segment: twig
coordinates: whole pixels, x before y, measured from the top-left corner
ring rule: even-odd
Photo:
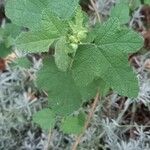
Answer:
[[[51,130],[50,128],[48,135],[48,141],[46,147],[45,145],[45,150],[48,150],[49,148],[49,146],[51,138]]]
[[[80,142],[80,140],[84,133],[87,128],[88,128],[89,124],[90,123],[95,111],[99,98],[99,92],[97,92],[96,96],[93,103],[91,111],[89,112],[87,120],[84,126],[84,128],[82,132],[77,138],[72,148],[72,150],[76,150],[78,145]]]
[[[133,102],[132,111],[130,125],[132,125],[134,124],[135,113],[136,111],[136,104],[137,103]],[[130,130],[130,138],[133,138],[134,137],[132,127]]]
[[[101,18],[97,8],[93,0],[90,0],[90,2],[95,11],[96,14],[98,19],[99,23],[101,23]]]

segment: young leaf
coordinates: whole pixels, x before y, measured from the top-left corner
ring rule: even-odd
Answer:
[[[121,23],[122,24],[128,23],[129,19],[130,19],[129,12],[129,6],[127,2],[127,0],[120,0],[118,1],[117,1],[116,5],[112,8],[111,15],[109,16],[113,17],[117,17]]]
[[[41,126],[43,129],[48,130],[54,127],[55,121],[56,116],[55,115],[50,109],[46,108],[42,110],[33,115],[33,121]]]
[[[85,114],[81,113],[77,116],[69,116],[64,119],[61,126],[61,130],[65,133],[70,134],[78,134],[82,133],[84,126],[86,117]]]
[[[67,70],[71,62],[71,58],[68,56],[69,48],[69,47],[66,42],[64,38],[65,37],[61,38],[61,39],[57,41],[55,49],[55,62],[57,66],[60,70],[65,71]]]
[[[136,33],[132,31],[125,28],[118,27],[118,20],[116,19],[112,19],[105,23],[101,26],[94,32],[95,34],[94,44],[92,45],[81,45],[78,50],[74,61],[72,71],[73,69],[73,75],[76,82],[79,86],[85,86],[91,82],[97,77],[101,78],[106,82],[108,86],[112,88],[120,94],[123,95],[131,97],[136,97],[138,93],[138,84],[137,79],[133,72],[128,63],[127,56],[128,58],[128,53],[133,52],[141,47],[142,47],[143,41],[141,37]]]

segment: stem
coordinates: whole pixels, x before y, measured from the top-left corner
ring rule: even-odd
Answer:
[[[136,104],[137,103],[133,102],[132,111],[130,125],[132,125],[134,124],[135,113],[136,111]],[[134,134],[133,136],[132,127],[130,130],[130,138],[133,138]]]
[[[101,18],[97,8],[94,2],[94,0],[90,0],[90,2],[95,11],[96,14],[98,19],[99,23],[101,23]]]
[[[81,138],[83,135],[86,129],[88,128],[89,124],[90,123],[95,111],[99,98],[99,92],[97,92],[97,93],[94,100],[91,111],[89,112],[87,120],[85,123],[84,128],[82,132],[77,138],[72,148],[72,150],[77,150],[77,147],[80,142]]]
[[[48,140],[47,144],[45,148],[45,150],[48,150],[49,148],[49,146],[51,138],[51,130],[50,128],[48,135]]]

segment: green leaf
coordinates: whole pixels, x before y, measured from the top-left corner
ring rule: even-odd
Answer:
[[[21,27],[11,23],[8,23],[8,25],[7,23],[3,29],[4,30],[3,35],[3,40],[5,43],[6,47],[8,47],[8,48],[14,45],[15,44],[15,40],[17,36],[21,33]]]
[[[129,6],[130,9],[134,11],[136,8],[140,7],[141,3],[141,1],[139,0],[128,0]]]
[[[84,23],[86,17],[85,16],[81,8],[82,7],[78,7],[78,8],[74,17],[73,18],[69,23],[69,25],[71,29],[71,35],[69,36],[70,42],[70,43],[74,44],[72,43],[77,44],[82,42],[80,41],[82,41],[86,38],[87,34],[87,30],[88,32],[86,25],[85,21]]]
[[[0,43],[0,57],[4,58],[5,57],[9,54],[11,53],[11,49],[6,47],[4,43]]]
[[[55,49],[55,53],[54,58],[55,56],[55,62],[57,66],[60,70],[65,71],[68,69],[71,62],[71,58],[68,56],[69,48],[69,47],[66,42],[64,38],[62,38],[58,41],[57,41]]]
[[[83,130],[85,122],[86,117],[85,114],[81,113],[77,116],[70,116],[66,117],[62,123],[61,128],[62,131],[68,134],[79,134],[83,132]]]
[[[72,17],[74,14],[78,6],[79,0],[59,0],[59,3],[58,0],[49,0],[49,3],[48,8],[53,12],[58,15],[61,19],[66,19],[66,20]]]
[[[40,70],[37,76],[37,86],[44,90],[48,93],[49,100],[49,104],[52,109],[55,113],[59,115],[64,116],[68,115],[79,109],[82,104],[83,101],[85,101],[89,100],[95,96],[98,90],[98,86],[97,86],[96,82],[88,85],[87,87],[81,88],[76,86],[72,77],[71,72],[64,72],[59,70],[55,64],[54,59],[52,58],[46,58],[44,60],[42,69]]]
[[[68,28],[68,24],[67,21],[64,21],[62,20],[48,9],[44,9],[46,10],[43,10],[42,15],[42,19],[41,23],[42,29],[40,30],[44,30],[45,29],[48,33],[48,30],[51,34],[55,34],[60,36],[66,34],[68,31],[67,26]]]
[[[122,24],[128,23],[129,19],[130,19],[129,12],[129,6],[127,2],[127,0],[121,0],[117,1],[116,5],[112,8],[111,13],[110,17],[111,16],[112,17],[117,17],[121,23]]]
[[[54,127],[55,121],[56,116],[55,115],[50,109],[46,108],[42,110],[33,115],[33,121],[41,126],[43,129],[48,130]]]
[[[82,96],[83,102],[85,102],[89,100],[94,97],[97,93],[98,92],[99,92],[101,96],[105,96],[108,92],[110,88],[103,79],[99,78],[98,79],[94,79],[94,81],[92,83],[88,84],[86,88],[81,87],[81,90],[79,86],[80,91],[83,91],[81,92]]]
[[[66,32],[67,25],[66,22],[62,21],[57,17],[49,13],[48,10],[44,10],[42,13],[43,19],[41,23],[42,25],[40,30],[35,31],[31,31],[24,33],[21,34],[16,41],[16,46],[17,48],[22,50],[26,50],[30,52],[43,52],[48,51],[50,45],[57,39],[66,34],[67,30]]]
[[[34,32],[30,31],[25,33],[21,33],[19,37],[17,39],[15,43],[17,48],[21,50],[25,50],[29,52],[44,52],[48,51],[49,47],[54,41],[57,37],[56,35],[52,35],[52,34],[45,31],[40,31]]]
[[[111,51],[115,50],[114,52],[117,56],[117,53],[125,53],[127,54],[137,52],[143,45],[144,41],[142,37],[142,36],[134,31],[125,27],[121,27],[119,20],[116,18],[112,18],[108,20],[108,21],[101,25],[97,26],[93,32],[95,39],[94,38],[95,46],[96,44],[99,48],[109,50],[107,51]]]
[[[20,34],[21,30],[21,27],[11,23],[7,23],[4,27],[4,29],[3,27],[4,32],[3,36],[5,37],[12,36],[10,37],[15,38]]]
[[[144,4],[150,4],[150,0],[144,0]]]
[[[16,65],[22,68],[26,68],[26,69],[31,67],[32,64],[30,60],[29,62],[29,59],[27,57],[23,57],[21,58],[17,58],[13,64],[11,65],[15,65],[16,67]]]
[[[124,28],[118,27],[118,20],[116,19],[112,19],[98,27],[96,31],[94,31],[95,37],[93,45],[81,45],[77,51],[73,65],[72,72],[73,70],[73,75],[76,82],[79,86],[85,86],[92,82],[95,78],[99,77],[103,79],[109,87],[110,87],[119,93],[119,94],[130,97],[136,97],[138,93],[138,82],[136,77],[128,62],[128,53],[133,52],[143,46],[143,39],[136,33],[128,29]]]
[[[42,0],[44,1],[38,0],[7,0],[6,5],[5,12],[6,10],[6,16],[11,19],[13,23],[18,25],[21,26],[27,27],[33,30],[37,30],[35,29],[39,28],[41,20],[42,20],[42,16],[41,15],[44,9],[47,8],[49,0]]]
[[[60,1],[54,0],[32,0],[7,0],[6,6],[5,11],[6,9],[6,16],[11,19],[13,23],[18,25],[21,26],[27,27],[34,31],[41,28],[41,22],[43,19],[42,13],[45,9],[49,10],[49,14],[55,14],[63,19],[69,19],[74,13],[75,12],[78,5],[78,0],[58,0]]]
[[[38,75],[37,82],[38,86],[42,88],[44,90],[49,94],[49,101],[50,107],[57,113],[55,114],[63,115],[67,115],[78,109],[81,105],[82,101],[81,96],[76,85],[75,85],[70,73],[66,72],[59,71],[55,64],[54,59],[52,58],[48,58],[44,60],[44,65],[42,69],[40,71]]]
[[[83,45],[85,46],[80,46],[77,53],[76,58],[73,65],[73,72],[74,78],[78,85],[83,86],[85,86],[91,82],[96,78],[94,77],[101,77],[108,85],[108,86],[112,88],[120,94],[126,96],[132,97],[137,96],[138,90],[138,83],[136,78],[132,70],[129,66],[127,59],[124,59],[128,56],[119,54],[117,55],[112,52],[106,51],[95,46],[89,45]]]

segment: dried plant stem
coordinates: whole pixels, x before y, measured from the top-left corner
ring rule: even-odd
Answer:
[[[99,98],[99,92],[97,92],[97,93],[94,100],[91,111],[89,112],[87,120],[85,123],[83,131],[77,138],[72,148],[72,150],[77,150],[77,147],[80,142],[80,140],[84,133],[87,128],[88,128],[89,124],[90,123],[95,111]]]
[[[95,11],[96,14],[98,19],[99,23],[101,23],[101,18],[97,8],[95,4],[94,0],[90,0],[90,2]]]
[[[49,150],[49,146],[51,138],[51,130],[50,128],[48,135],[48,139],[46,147],[45,145],[45,150]]]
[[[132,107],[132,111],[130,124],[131,125],[135,124],[134,123],[135,114],[136,110],[136,103],[134,102]],[[131,127],[130,132],[130,138],[133,138],[134,137],[133,133],[133,129]]]

